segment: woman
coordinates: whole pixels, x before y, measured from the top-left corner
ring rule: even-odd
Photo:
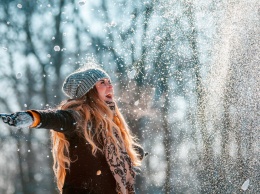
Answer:
[[[52,137],[52,150],[54,161],[53,169],[57,180],[57,186],[62,194],[84,194],[88,193],[95,194],[107,193],[109,194],[118,193],[127,194],[134,193],[135,170],[134,168],[141,165],[141,160],[143,157],[143,150],[137,143],[130,131],[114,100],[114,91],[108,74],[101,69],[97,68],[88,68],[79,70],[71,74],[65,79],[62,90],[70,98],[62,103],[57,109],[51,110],[29,110],[25,112],[19,112],[2,117],[4,122],[12,126],[20,127],[41,128],[51,129]]]

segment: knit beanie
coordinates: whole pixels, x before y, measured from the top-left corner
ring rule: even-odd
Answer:
[[[105,78],[110,79],[109,75],[103,70],[99,68],[90,68],[86,69],[78,70],[69,75],[65,80],[63,84],[62,90],[66,95],[72,99],[75,98],[80,98],[86,94],[90,89],[92,89],[99,80]]]

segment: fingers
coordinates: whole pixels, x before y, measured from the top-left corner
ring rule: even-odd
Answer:
[[[16,124],[16,114],[11,114],[7,116],[3,116],[2,119],[4,123],[6,123],[11,126],[15,126]]]
[[[18,112],[8,115],[6,115],[2,116],[2,118],[3,122],[11,126],[20,127],[28,127],[33,123],[33,119],[31,115],[26,112]]]
[[[7,116],[3,116],[2,119],[4,123],[7,123],[8,121],[8,117]]]

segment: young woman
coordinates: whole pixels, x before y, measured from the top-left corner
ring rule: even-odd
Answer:
[[[57,185],[61,194],[114,194],[118,193],[123,194],[130,194],[135,193],[134,189],[135,175],[135,167],[140,166],[143,155],[143,151],[130,131],[114,100],[114,91],[108,74],[101,69],[97,68],[88,68],[79,70],[71,74],[65,79],[62,90],[70,99],[63,101],[57,109],[49,110],[30,110],[23,112],[19,112],[2,117],[3,121],[12,126],[21,127],[42,128],[51,129],[52,146],[52,150],[54,161],[53,169],[57,180]]]

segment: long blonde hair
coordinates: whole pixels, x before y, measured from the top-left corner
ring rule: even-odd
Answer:
[[[128,126],[125,121],[116,104],[115,107],[115,116],[107,105],[99,98],[98,93],[95,87],[86,94],[86,95],[79,99],[70,99],[65,101],[60,104],[59,109],[64,110],[75,110],[73,116],[75,117],[77,124],[77,130],[86,140],[92,147],[92,154],[95,155],[98,150],[102,151],[102,149],[97,146],[94,140],[95,135],[97,139],[100,142],[102,138],[101,136],[102,130],[107,129],[107,136],[111,138],[111,140],[116,147],[117,152],[119,155],[117,141],[112,129],[116,130],[120,137],[123,142],[129,156],[134,166],[140,166],[141,162],[139,158],[139,154],[137,152],[134,148],[134,146],[138,146],[136,139],[131,133]],[[52,152],[54,161],[53,168],[57,181],[58,190],[59,189],[61,193],[64,182],[66,174],[66,169],[69,169],[71,161],[69,157],[69,142],[66,138],[64,134],[53,130],[51,130],[52,144]],[[91,126],[91,130],[87,129]]]

